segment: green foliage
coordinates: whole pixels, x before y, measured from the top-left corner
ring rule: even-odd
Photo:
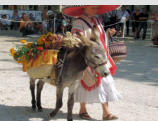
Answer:
[[[26,45],[21,46],[17,47],[16,48],[16,52],[14,58],[16,61],[21,61],[21,58],[24,57],[25,57],[26,61],[28,61],[33,58],[34,59],[36,59],[39,54],[40,56],[40,53],[44,50],[40,50],[38,49],[39,45],[36,43],[31,43],[33,44],[29,47]]]

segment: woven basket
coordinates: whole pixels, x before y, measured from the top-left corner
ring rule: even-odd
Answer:
[[[124,59],[126,57],[115,57],[117,58],[113,58],[114,62],[116,63]]]
[[[42,78],[50,76],[53,69],[53,65],[49,65],[45,64],[46,65],[43,65],[39,67],[34,67],[27,70],[27,75],[28,73],[29,77],[35,79]]]
[[[116,62],[120,62],[118,61],[125,59],[123,58],[127,57],[127,49],[125,44],[124,41],[114,41],[110,43],[109,48],[109,52],[115,63]]]
[[[28,63],[28,68],[26,68],[26,72],[27,72],[30,78],[38,79],[40,78],[44,78],[50,76],[52,78],[51,76],[54,75],[55,77],[55,70],[54,66],[57,62],[57,55],[56,55],[58,51],[59,50],[49,50],[45,53],[46,52],[41,53],[37,60],[34,60],[31,64],[31,61],[29,65]],[[29,66],[31,65],[33,64],[33,66]],[[34,61],[34,65],[33,63]]]
[[[152,41],[153,43],[153,45],[158,45],[158,41]]]

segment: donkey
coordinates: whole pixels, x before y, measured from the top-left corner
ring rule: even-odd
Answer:
[[[74,103],[74,94],[77,87],[82,77],[83,73],[84,70],[89,66],[91,67],[103,77],[105,77],[110,73],[108,69],[106,67],[107,60],[107,56],[105,52],[104,48],[99,37],[99,33],[96,28],[95,26],[92,31],[91,37],[90,40],[86,38],[82,35],[78,33],[77,34],[78,38],[82,41],[78,44],[81,46],[73,48],[72,50],[66,57],[63,68],[63,74],[62,72],[60,83],[56,85],[56,106],[54,110],[50,113],[50,117],[54,117],[62,106],[63,103],[62,102],[63,91],[65,87],[68,87],[69,88],[68,97],[68,104],[67,102],[68,109],[67,120],[69,121],[73,121],[72,116],[72,111]],[[37,103],[36,103],[34,91],[35,87],[35,79],[30,79],[30,86],[32,97],[32,109],[35,109],[37,104],[37,106],[39,111],[43,110],[42,109],[41,104],[41,93],[44,83],[45,82],[49,82],[48,79],[41,79],[37,84]]]

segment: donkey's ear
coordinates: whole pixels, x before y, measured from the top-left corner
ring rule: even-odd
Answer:
[[[93,26],[93,31],[96,37],[100,38],[100,33],[96,25]]]
[[[81,41],[77,41],[80,43],[77,43],[81,46],[92,46],[92,42],[89,40],[83,35],[79,32],[76,32],[77,38]]]
[[[94,25],[92,31],[91,30],[91,35],[90,40],[98,43],[99,45],[100,34],[96,26],[97,25]]]
[[[78,37],[81,37],[81,33],[77,31],[76,34]]]

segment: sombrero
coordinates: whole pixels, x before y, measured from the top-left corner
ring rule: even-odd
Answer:
[[[67,6],[63,8],[63,13],[67,15],[68,16],[74,17],[79,16],[81,16],[83,13],[85,7],[89,5],[84,5],[76,6],[78,5],[74,6],[76,5],[72,6]],[[99,6],[98,9],[97,13],[95,14],[103,14],[116,9],[120,7],[119,5],[97,5]]]

